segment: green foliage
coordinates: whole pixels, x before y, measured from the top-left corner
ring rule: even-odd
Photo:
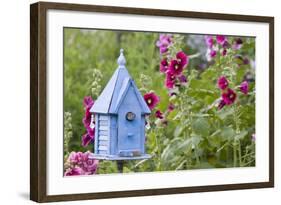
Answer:
[[[70,143],[73,135],[72,134],[72,120],[71,113],[69,112],[64,112],[64,155],[69,154],[71,152],[70,147]]]
[[[180,87],[175,91],[178,95],[170,96],[164,85],[164,75],[159,72],[159,64],[161,57],[155,44],[160,35],[155,33],[69,29],[68,27],[64,32],[64,111],[71,111],[71,128],[69,124],[69,119],[65,119],[65,141],[69,142],[65,148],[69,151],[86,151],[93,147],[81,148],[81,136],[86,132],[81,121],[84,115],[83,104],[83,96],[91,96],[95,100],[112,75],[117,65],[116,60],[119,54],[119,49],[124,48],[128,70],[135,80],[138,87],[143,94],[153,90],[160,98],[160,104],[156,107],[164,113],[165,121],[155,118],[155,109],[147,120],[146,141],[146,151],[153,156],[148,160],[126,162],[124,166],[124,172],[162,171],[207,168],[219,168],[239,166],[255,166],[255,144],[251,139],[252,134],[255,133],[255,73],[250,64],[244,64],[236,55],[241,55],[255,62],[255,40],[251,38],[243,38],[243,47],[237,51],[228,47],[226,56],[217,55],[212,63],[207,62],[203,55],[195,55],[190,60],[189,66],[184,70],[184,74],[188,76],[188,84]],[[234,104],[224,107],[220,110],[217,108],[221,94],[217,86],[217,79],[224,74],[229,80],[229,86],[237,92],[237,98]],[[197,53],[199,49],[188,50],[187,41],[190,35],[175,35],[175,43],[169,48],[173,57],[177,51],[182,50],[189,54]],[[98,174],[114,173],[118,172],[115,162],[100,161]],[[244,79],[246,75],[251,76],[250,90],[246,96],[239,91],[239,85]],[[176,106],[172,112],[167,109],[170,103]],[[197,69],[200,64],[207,64],[207,69]],[[230,42],[234,41],[233,37],[228,37]],[[70,128],[72,134],[68,136]]]

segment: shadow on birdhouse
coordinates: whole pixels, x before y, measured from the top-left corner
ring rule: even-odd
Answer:
[[[95,145],[93,157],[96,159],[113,160],[127,160],[146,159],[152,157],[145,153],[145,116],[151,113],[151,112],[138,89],[134,81],[128,72],[125,66],[126,60],[123,54],[123,49],[120,50],[120,55],[117,61],[119,66],[116,70],[106,86],[90,110],[90,111],[95,117],[96,126],[95,129]]]

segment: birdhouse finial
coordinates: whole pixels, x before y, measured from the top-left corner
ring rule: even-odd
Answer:
[[[117,62],[119,66],[125,66],[126,62],[126,60],[123,53],[124,51],[121,47],[120,52],[120,56],[118,58]]]

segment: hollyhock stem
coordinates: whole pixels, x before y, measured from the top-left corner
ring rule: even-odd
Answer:
[[[196,58],[201,56],[201,52],[200,54],[199,52],[188,56],[190,60],[191,59]]]
[[[239,167],[243,166],[242,165],[242,159],[241,154],[242,156],[241,149],[241,144],[239,139],[238,141],[238,151],[239,163]]]
[[[237,165],[237,155],[236,142],[234,142],[233,147],[233,166],[236,167]]]

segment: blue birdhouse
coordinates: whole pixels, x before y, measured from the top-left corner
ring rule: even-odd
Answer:
[[[106,86],[90,110],[90,111],[95,117],[95,147],[93,156],[97,159],[114,160],[129,160],[150,158],[150,155],[146,154],[145,149],[145,116],[151,113],[151,112],[138,89],[134,81],[128,72],[125,66],[126,62],[125,58],[123,54],[123,49],[120,50],[120,55],[117,61],[119,66],[116,70]]]

